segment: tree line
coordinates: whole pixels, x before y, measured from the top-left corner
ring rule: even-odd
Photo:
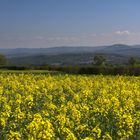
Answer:
[[[94,56],[92,64],[87,66],[56,66],[48,65],[46,64],[37,66],[29,65],[18,66],[14,65],[15,66],[8,65],[8,61],[4,55],[0,55],[0,65],[2,69],[17,70],[32,70],[30,69],[37,70],[35,69],[42,70],[60,71],[68,73],[81,74],[95,74],[112,75],[140,75],[140,65],[139,61],[135,58],[134,57],[130,57],[128,60],[128,64],[126,65],[111,65],[107,63],[106,58],[102,55],[96,55]]]

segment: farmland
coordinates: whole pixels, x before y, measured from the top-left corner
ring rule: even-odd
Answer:
[[[133,139],[140,139],[140,76],[104,76],[100,75],[96,76],[62,74],[60,73],[55,74],[49,73],[21,73],[9,72],[5,73],[1,72],[0,75],[0,139],[5,140],[5,139],[14,140],[26,139],[31,140],[37,139],[46,140],[66,140],[78,140],[80,139],[87,140],[104,139],[102,140]]]

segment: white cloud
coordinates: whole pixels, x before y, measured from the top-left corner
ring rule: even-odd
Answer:
[[[39,40],[43,40],[45,38],[42,36],[37,36],[33,39]]]
[[[128,31],[126,30],[124,31],[116,31],[115,34],[118,35],[128,35],[132,34]]]
[[[95,37],[96,37],[98,36],[94,33],[90,34],[85,33],[85,34],[78,35],[68,36],[56,36],[48,37],[47,40],[50,41],[78,41],[86,39],[91,39]]]
[[[134,42],[134,45],[136,41],[137,42],[136,38],[140,37],[140,35],[129,31],[127,30],[119,30],[117,31],[105,33],[96,34],[92,33],[87,33],[79,35],[67,36],[54,36],[50,37],[52,36],[46,38],[47,43],[51,44],[55,44],[53,46],[70,45],[75,45],[73,46],[80,45],[86,45],[95,46],[100,45],[113,44],[118,43],[129,44]],[[136,40],[135,42],[133,41]]]
[[[0,38],[0,45],[3,46],[10,46],[17,47],[21,46],[25,47],[26,46],[38,47],[42,47],[61,46],[83,46],[97,46],[111,44],[120,44],[118,43],[127,44],[140,44],[140,33],[131,32],[127,30],[115,30],[117,31],[102,33],[97,33],[99,34],[91,33],[85,33],[78,35],[69,35],[65,36],[61,35],[60,36],[55,35],[49,36],[38,35],[30,36],[12,37],[4,39]]]
[[[56,37],[49,37],[48,36],[47,41],[67,41],[65,42],[70,41],[74,41],[78,39],[75,37],[62,36],[58,36]]]

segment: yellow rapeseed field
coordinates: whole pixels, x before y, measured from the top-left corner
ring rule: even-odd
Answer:
[[[16,74],[0,74],[0,140],[44,140],[114,140],[140,140],[140,77],[118,76],[86,76],[62,74],[55,75],[43,74]]]

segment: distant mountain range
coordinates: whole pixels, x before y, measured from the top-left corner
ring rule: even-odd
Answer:
[[[134,57],[140,60],[140,45],[133,45],[133,46],[121,44],[117,44],[108,46],[90,47],[87,46],[83,47],[69,47],[65,46],[61,47],[45,48],[26,48],[6,49],[0,49],[0,53],[5,55],[8,59],[11,64],[31,64],[38,65],[43,64],[62,65],[80,65],[89,64],[93,61],[93,57],[98,54],[101,54],[105,56],[108,62],[108,63],[117,64],[127,63],[129,57]]]

